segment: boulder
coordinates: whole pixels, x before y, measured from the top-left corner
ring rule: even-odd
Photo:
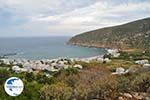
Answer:
[[[135,61],[136,64],[140,64],[141,65],[149,63],[149,61],[147,60],[139,60]]]
[[[121,67],[120,67],[115,70],[117,71],[111,74],[124,74],[128,72],[125,72],[125,69]]]
[[[136,93],[133,95],[135,99],[140,100],[142,100],[144,97],[138,93]]]
[[[123,96],[127,98],[133,98],[131,94],[127,93],[124,93]]]
[[[130,68],[126,70],[130,73],[134,73],[138,72],[140,68],[136,67],[130,67]]]
[[[142,68],[140,68],[144,71],[150,71],[150,64],[144,64]]]
[[[143,68],[149,68],[150,70],[150,64],[145,64],[144,63]]]
[[[117,68],[116,71],[117,73],[121,73],[125,72],[125,69],[121,67],[119,68]]]

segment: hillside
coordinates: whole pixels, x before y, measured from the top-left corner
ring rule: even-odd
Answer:
[[[99,29],[83,33],[75,36],[71,38],[68,42],[69,44],[85,46],[89,46],[109,48],[115,48],[123,50],[128,49],[150,49],[150,18],[146,18],[144,19],[143,19],[135,21],[121,25],[109,27]]]

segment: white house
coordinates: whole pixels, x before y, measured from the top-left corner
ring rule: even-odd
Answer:
[[[110,54],[114,57],[119,57],[120,55],[119,50],[115,49],[107,49],[107,54]]]
[[[16,73],[20,73],[21,71],[20,67],[18,66],[12,66],[12,71],[14,71]]]
[[[78,64],[77,64],[72,67],[76,68],[83,69],[83,66]]]

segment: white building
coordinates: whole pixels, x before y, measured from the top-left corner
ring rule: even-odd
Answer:
[[[77,64],[72,67],[76,68],[83,69],[83,66],[78,64]]]
[[[114,57],[119,57],[120,55],[119,50],[115,49],[107,49],[107,54],[110,54]]]

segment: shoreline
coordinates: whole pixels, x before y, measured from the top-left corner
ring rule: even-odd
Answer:
[[[38,59],[40,58],[35,59],[37,58],[33,59],[35,58],[29,58],[18,56],[17,55],[21,54],[19,53],[15,53],[11,52],[13,53],[8,53],[2,54],[0,55],[0,59],[21,59],[34,60],[44,60],[45,58],[48,59],[53,59],[66,58],[71,59],[69,58],[74,59],[84,59],[93,58],[101,56],[104,56],[107,52],[108,49],[112,49],[110,48],[105,48],[93,46],[90,46],[76,45],[64,43],[67,45],[81,47],[89,48],[98,49],[103,49],[104,50],[103,54],[93,55],[95,56],[90,56],[90,55],[86,57],[72,57],[62,56],[58,57],[54,58],[56,57],[52,58],[51,57],[47,58],[49,57],[42,58]],[[15,57],[16,56],[18,57]]]
[[[104,56],[107,55],[111,55],[113,57],[118,57],[120,55],[119,50],[115,49],[105,49],[107,52],[101,55],[92,56],[90,57],[78,58],[76,57],[72,58],[64,57],[60,57],[53,59],[45,59],[35,60],[31,60],[23,58],[19,59],[21,58],[0,58],[0,65],[5,65],[10,67],[11,65],[11,67],[14,71],[18,73],[23,72],[32,72],[36,70],[44,71],[45,70],[53,72],[57,71],[56,72],[63,68],[65,69],[70,68],[76,67],[77,66],[81,69],[82,69],[82,65],[76,65],[75,66],[76,62],[81,62],[90,63],[92,61],[96,61],[104,63],[104,62],[106,63],[111,61],[108,56]]]
[[[128,52],[141,51],[145,51],[148,49],[144,49],[132,48],[120,48],[109,46],[108,46],[100,45],[102,46],[98,45],[92,45],[81,43],[77,43],[67,42],[68,45],[77,46],[85,47],[94,48],[101,48],[106,50],[109,49],[118,49],[119,51]]]
[[[83,58],[63,58],[49,59],[33,60],[25,59],[21,58],[23,59],[15,58],[0,58],[0,65],[10,69],[10,68],[15,72],[17,73],[26,72],[43,71],[46,70],[52,72],[57,72],[63,68],[65,69],[70,68],[79,67],[79,69],[82,69],[82,65],[75,64],[75,62],[81,61],[83,62],[90,63],[90,61],[94,60],[98,60],[102,62],[102,61],[107,60],[109,59],[103,59],[103,55],[98,55],[98,56]],[[8,66],[10,67],[7,67]]]

